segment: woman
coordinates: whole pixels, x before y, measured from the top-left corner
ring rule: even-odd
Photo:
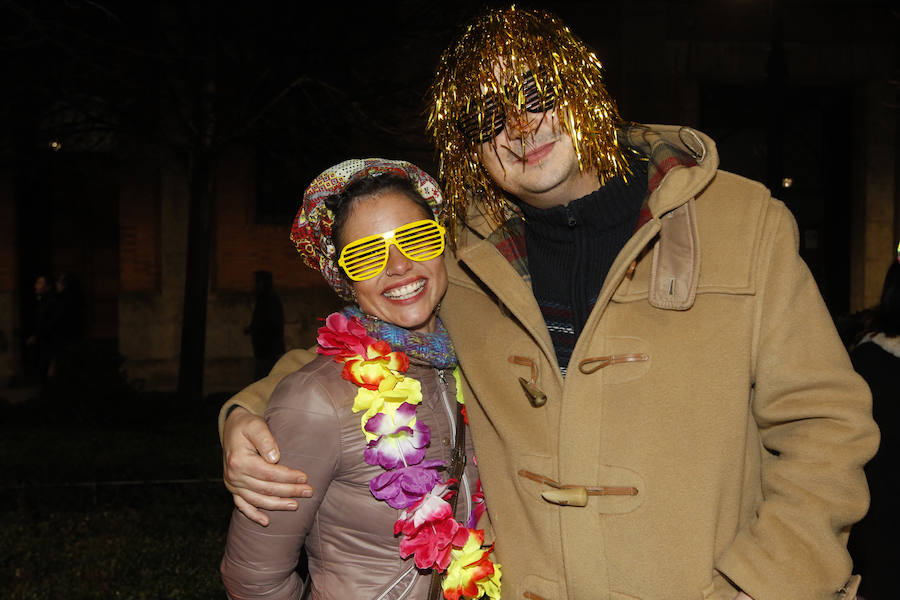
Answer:
[[[499,598],[500,567],[490,562],[481,530],[470,529],[483,509],[473,459],[451,461],[455,448],[472,457],[471,442],[464,427],[453,346],[435,313],[448,284],[443,259],[444,231],[437,220],[441,215],[442,197],[435,181],[415,166],[401,161],[368,159],[343,162],[318,176],[307,189],[291,237],[307,264],[320,272],[337,293],[355,304],[328,317],[318,336],[320,357],[281,382],[271,397],[265,417],[281,449],[282,463],[303,468],[317,493],[294,512],[272,511],[266,529],[234,511],[221,571],[231,598],[299,598],[303,585],[294,571],[301,547],[307,547],[313,599],[425,599],[439,596],[442,586],[444,598]],[[455,466],[459,479],[458,505],[454,515],[448,479]]]

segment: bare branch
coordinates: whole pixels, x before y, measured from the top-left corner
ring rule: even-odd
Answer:
[[[83,0],[85,4],[94,8],[106,15],[109,18],[114,21],[121,24],[121,21],[118,16],[108,9],[97,2],[90,0]]]
[[[323,82],[317,82],[305,75],[297,78],[289,84],[272,98],[252,117],[241,127],[238,130],[233,137],[241,137],[251,130],[266,114],[276,106],[293,90],[303,84],[315,82],[326,87],[331,87]]]

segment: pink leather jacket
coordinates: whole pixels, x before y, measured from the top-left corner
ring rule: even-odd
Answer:
[[[283,380],[273,393],[265,416],[281,451],[283,464],[305,471],[315,491],[312,499],[300,499],[298,511],[269,511],[270,526],[259,526],[234,510],[220,571],[230,598],[236,600],[252,598],[300,598],[304,585],[294,570],[302,546],[306,547],[312,579],[311,598],[319,600],[369,599],[374,600],[425,599],[431,573],[417,570],[411,557],[405,560],[399,554],[399,538],[393,536],[393,525],[400,512],[375,499],[368,489],[369,480],[385,471],[364,461],[365,440],[361,428],[361,414],[350,411],[358,387],[341,378],[342,365],[323,355]],[[432,438],[425,459],[449,462],[455,436],[456,392],[452,371],[411,364],[407,375],[421,381],[423,398],[416,417],[430,428]],[[461,482],[456,518],[465,523],[473,507],[471,497],[477,481],[472,444],[467,430],[467,466]]]

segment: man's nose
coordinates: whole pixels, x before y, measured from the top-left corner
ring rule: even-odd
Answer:
[[[509,109],[506,116],[506,135],[511,140],[515,140],[535,134],[541,124],[544,113],[532,113],[522,110],[521,111]]]
[[[393,276],[402,275],[408,272],[412,266],[412,261],[403,254],[394,244],[388,247],[388,259],[385,267],[387,276]]]

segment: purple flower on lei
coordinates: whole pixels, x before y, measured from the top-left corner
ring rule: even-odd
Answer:
[[[444,466],[444,462],[437,460],[429,460],[414,466],[398,468],[378,475],[370,481],[370,492],[378,499],[387,502],[392,508],[403,509],[413,506],[440,481],[441,477],[437,469]]]
[[[409,403],[402,403],[392,415],[380,412],[366,421],[365,430],[380,437],[369,442],[364,457],[367,464],[378,465],[388,470],[420,463],[425,455],[427,446],[430,441],[430,430],[425,424],[417,421],[410,427],[410,423],[415,417],[417,407]]]

